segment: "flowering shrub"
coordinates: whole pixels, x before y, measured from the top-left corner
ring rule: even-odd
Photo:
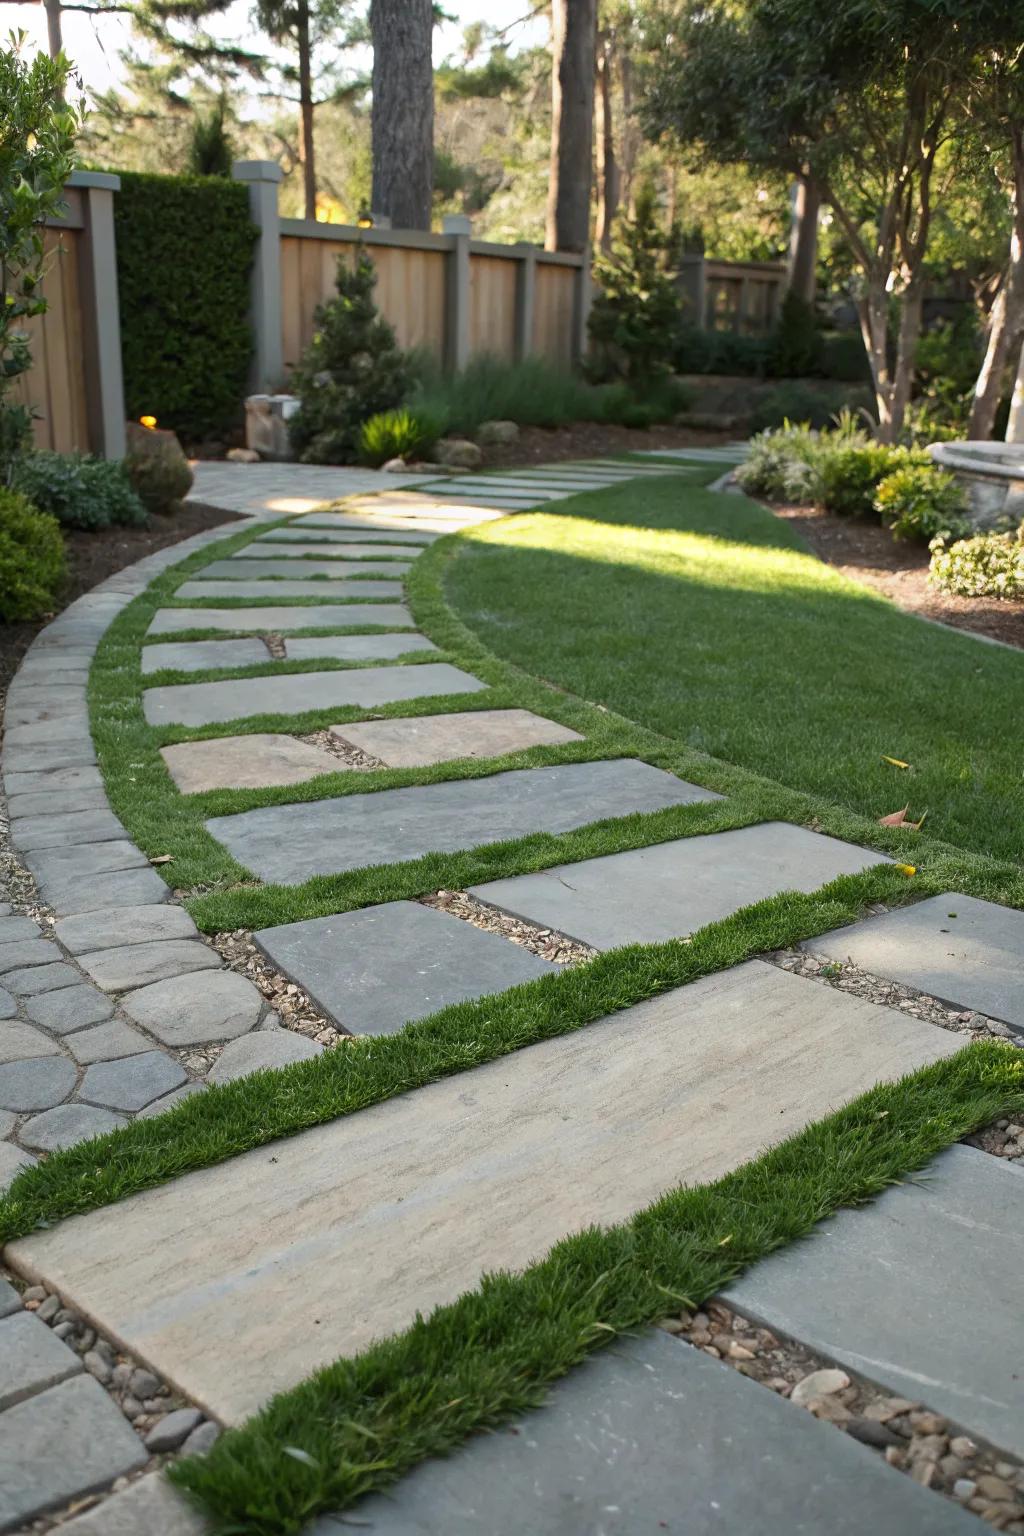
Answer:
[[[990,533],[948,543],[940,537],[931,541],[930,583],[941,590],[963,596],[991,596],[999,598],[1024,598],[1024,526],[1015,534]]]

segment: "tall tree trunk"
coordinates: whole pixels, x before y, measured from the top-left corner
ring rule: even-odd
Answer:
[[[612,102],[613,64],[613,51],[610,36],[602,31],[598,41],[596,77],[597,107],[597,159],[598,195],[595,228],[595,239],[602,249],[607,249],[610,244],[613,221],[618,210],[619,198],[619,175],[615,150]]]
[[[1024,347],[1022,347],[1011,401],[1011,405],[1005,439],[1007,443],[1024,444]]]
[[[1001,286],[991,309],[986,351],[976,383],[968,431],[969,439],[991,439],[1011,349],[1024,321],[1024,125],[1015,125],[1012,135],[1013,165],[1013,181],[1009,192],[1013,217],[1009,263]]]
[[[584,252],[589,240],[593,132],[596,31],[596,0],[552,0],[552,122],[551,157],[545,243],[548,250]]]
[[[301,156],[303,171],[304,199],[304,215],[307,220],[316,220],[316,181],[310,33],[308,0],[297,0],[296,17],[296,28],[298,52],[301,126]]]
[[[56,59],[63,49],[62,32],[62,11],[61,0],[44,0],[47,23],[48,39],[48,48],[51,59]]]
[[[808,173],[802,173],[796,183],[793,204],[793,220],[790,240],[788,282],[789,290],[810,305],[814,302],[816,290],[816,270],[818,239],[818,222],[821,204],[821,196],[817,184]]]
[[[924,291],[924,278],[919,271],[910,281],[902,296],[896,363],[893,384],[891,417],[887,441],[895,441],[902,430],[911,397],[917,349],[921,333]]]
[[[371,128],[373,162],[371,211],[388,216],[395,228],[430,230],[433,188],[433,132],[434,110],[432,58],[433,0],[371,0],[370,19],[373,48]]]
[[[637,154],[637,130],[633,115],[633,70],[632,61],[626,49],[620,49],[618,61],[622,108],[621,133],[621,155],[620,197],[631,215],[634,211],[633,189]]]

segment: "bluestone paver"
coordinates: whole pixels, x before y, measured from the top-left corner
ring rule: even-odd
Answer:
[[[209,1527],[200,1513],[167,1479],[161,1469],[147,1474],[86,1512],[61,1525],[61,1536],[203,1536]]]
[[[0,1356],[4,1366],[0,1382],[0,1411],[22,1400],[81,1372],[83,1366],[78,1356],[40,1320],[30,1311],[20,1310],[0,1322]]]
[[[84,789],[103,790],[103,781],[99,770],[93,766],[57,766],[48,771],[32,772],[13,772],[5,765],[4,782],[7,793],[11,796],[34,792],[52,793]]]
[[[51,1152],[106,1133],[128,1123],[125,1117],[97,1107],[76,1102],[68,1102],[34,1116],[23,1124],[19,1133],[21,1141],[31,1149]]]
[[[65,1035],[109,1018],[113,1011],[113,1004],[103,993],[89,984],[84,983],[41,995],[25,1003],[25,1011],[31,1019],[58,1034]]]
[[[30,1024],[13,1019],[6,1022],[0,1033],[0,1065],[30,1058],[59,1055],[61,1050],[54,1041]]]
[[[321,1054],[323,1047],[294,1031],[280,1029],[259,1031],[233,1041],[226,1047],[207,1075],[210,1083],[221,1083],[235,1080],[258,1070],[280,1068],[299,1061],[309,1060]]]
[[[4,1432],[0,1439],[0,1532],[12,1529],[77,1497],[103,1488],[113,1480],[145,1464],[149,1456],[127,1420],[96,1379],[80,1374],[11,1408],[4,1416]]]
[[[263,1147],[137,1195],[117,1208],[118,1264],[110,1264],[111,1212],[97,1210],[12,1243],[10,1262],[42,1277],[76,1310],[101,1316],[121,1343],[227,1422],[237,1422],[278,1390],[408,1324],[478,1283],[482,1272],[528,1265],[568,1232],[623,1220],[673,1187],[715,1179],[882,1080],[891,1080],[961,1049],[959,1036],[756,960],[646,1001],[603,1020],[289,1138]],[[318,1327],[309,1326],[309,1298],[315,1290]]]
[[[447,663],[428,662],[406,666],[369,667],[216,682],[182,684],[146,690],[143,698],[145,717],[150,724],[200,725],[235,720],[258,714],[295,714],[342,705],[365,707],[412,698],[481,691],[486,685],[466,672]]]
[[[0,987],[0,1020],[11,1018],[15,1016],[18,1010],[18,1004],[16,999],[8,992],[4,988]]]
[[[126,839],[117,839],[93,845],[30,851],[25,855],[25,862],[38,881],[45,883],[58,878],[71,878],[103,874],[111,871],[145,867],[147,862],[145,857],[132,842]]]
[[[409,632],[362,635],[305,637],[301,636],[287,637],[285,641],[286,657],[290,660],[307,660],[324,658],[344,661],[393,660],[408,653],[438,650],[436,646],[421,634]]]
[[[971,1516],[888,1466],[882,1457],[712,1358],[659,1330],[618,1341],[556,1383],[547,1404],[512,1425],[478,1436],[446,1458],[430,1459],[383,1492],[346,1510],[344,1520],[382,1536],[510,1536],[636,1536],[640,1533],[676,1532],[683,1536],[861,1536],[971,1536],[977,1525]],[[306,1536],[335,1536],[346,1527],[328,1518],[315,1522]]]
[[[102,909],[117,905],[129,907],[160,902],[168,899],[170,893],[166,884],[153,868],[144,867],[124,869],[99,875],[56,873],[38,880],[41,895],[59,917]]]
[[[241,633],[268,632],[325,628],[338,629],[357,626],[380,626],[386,628],[414,627],[411,612],[401,604],[373,604],[366,602],[322,605],[270,606],[224,609],[186,607],[157,610],[147,634],[169,634],[184,630],[215,630]]]
[[[266,546],[290,543],[351,546],[359,549],[361,540],[371,540],[367,547],[375,550],[384,545],[396,547],[426,546],[435,541],[436,534],[425,531],[375,529],[372,525],[361,523],[357,527],[333,526],[320,521],[306,525],[304,521],[271,530],[259,536],[250,547],[266,550]]]
[[[333,734],[393,767],[411,767],[474,757],[493,757],[542,745],[558,745],[583,739],[579,733],[525,709],[484,710],[339,725],[333,728]]]
[[[26,850],[58,847],[81,843],[97,843],[125,837],[125,827],[110,809],[94,809],[57,814],[26,817],[11,824],[11,841],[17,848]]]
[[[61,919],[55,926],[56,937],[71,953],[77,955],[100,949],[165,940],[192,938],[199,934],[194,922],[183,908],[167,904],[124,908],[112,908]]]
[[[79,736],[72,741],[60,742],[37,746],[18,746],[5,741],[3,757],[5,780],[25,778],[58,769],[95,766],[97,760],[94,748],[86,737]]]
[[[331,580],[338,580],[359,576],[380,576],[397,580],[409,570],[409,563],[390,560],[371,560],[349,561],[341,559],[320,560],[304,559],[301,566],[296,566],[294,561],[284,564],[276,559],[266,558],[265,551],[260,551],[264,558],[227,559],[213,563],[197,576],[201,580],[221,580],[276,578],[285,573],[290,580],[306,580],[319,577]]]
[[[843,1210],[808,1237],[761,1261],[731,1286],[728,1295],[745,1315],[755,1317],[902,1396],[919,1401],[1019,1457],[1024,1456],[1024,1375],[1019,1367],[1024,1346],[1020,1293],[1024,1261],[1024,1168],[973,1148],[957,1145],[944,1152],[925,1171],[857,1210]]]
[[[58,744],[58,751],[66,742],[73,741],[83,733],[88,733],[88,712],[84,700],[78,710],[62,713],[59,718],[39,721],[29,725],[12,726],[4,731],[5,750],[22,747],[36,747],[49,744]]]
[[[481,930],[442,911],[409,901],[400,901],[262,930],[254,937],[275,966],[291,978],[342,1026],[356,1033],[390,1033],[449,1004],[494,993],[557,970],[555,966],[497,934]]]
[[[81,979],[78,972],[64,962],[53,962],[10,971],[4,975],[4,986],[18,997],[33,997],[42,993],[77,984]]]
[[[269,651],[262,641],[257,639],[231,639],[219,641],[173,642],[144,646],[141,650],[142,674],[148,675],[163,669],[171,669],[188,672],[224,668],[243,667],[263,664],[271,659]]]
[[[161,755],[178,789],[185,795],[223,788],[254,788],[301,783],[323,774],[338,771],[346,766],[339,757],[322,748],[287,735],[263,733],[176,744],[161,749]]]
[[[850,961],[866,971],[932,995],[949,1004],[993,1017],[1024,1033],[1024,912],[956,893],[946,893],[805,942],[803,947],[813,954],[840,961]]]
[[[233,971],[225,970],[203,972],[153,983],[129,993],[121,999],[122,1011],[167,1046],[177,1048],[235,1038],[256,1026],[262,1009],[262,998],[253,984]]]
[[[77,1075],[75,1065],[64,1056],[44,1056],[21,1060],[7,1064],[0,1075],[0,1107],[21,1112],[47,1109],[65,1099],[74,1087]]]
[[[118,1110],[136,1111],[185,1082],[188,1076],[177,1062],[162,1052],[151,1051],[117,1060],[98,1063],[87,1067],[79,1090],[81,1099],[100,1107]]]
[[[6,1317],[21,1310],[22,1304],[20,1293],[7,1280],[0,1276],[0,1318]]]
[[[62,957],[58,948],[48,941],[38,937],[0,945],[0,977],[27,966],[47,964],[60,961]]]
[[[196,971],[218,969],[222,966],[221,956],[211,947],[197,938],[164,940],[125,945],[79,954],[78,963],[103,990],[116,993],[157,981]]]
[[[105,809],[108,804],[105,792],[101,789],[61,790],[59,795],[52,790],[41,790],[8,796],[8,808],[12,822],[35,816],[51,816],[68,812]]]
[[[17,1175],[25,1168],[33,1166],[39,1161],[36,1157],[7,1140],[1,1140],[0,1145],[0,1192],[6,1190]]]
[[[38,939],[40,931],[38,925],[30,918],[18,915],[7,915],[0,919],[0,944],[5,945],[20,941]]]
[[[209,820],[206,827],[242,863],[269,882],[299,883],[316,874],[332,873],[374,864],[402,862],[432,852],[456,851],[539,832],[562,832],[607,817],[617,817],[720,797],[637,760],[618,759],[504,772],[479,779],[454,781],[258,810]]]
[[[110,1061],[151,1050],[153,1043],[121,1020],[113,1019],[71,1034],[66,1037],[66,1047],[73,1058],[81,1065],[89,1065],[95,1062]]]
[[[271,544],[264,535],[235,553],[232,558],[244,561],[264,561],[284,559],[301,560],[318,559],[360,562],[364,560],[386,562],[393,559],[407,561],[417,556],[420,551],[402,543],[370,542],[366,543],[350,542],[342,544],[326,538],[318,542],[312,539]]]
[[[327,597],[342,605],[348,600],[364,604],[375,598],[396,598],[402,595],[403,585],[399,580],[349,580],[280,578],[265,580],[248,579],[196,580],[184,582],[175,595],[183,599],[242,597],[273,603],[285,597]],[[334,620],[344,624],[344,618]]]

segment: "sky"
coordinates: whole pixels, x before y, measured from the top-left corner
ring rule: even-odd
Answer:
[[[116,14],[96,17],[66,11],[62,18],[66,51],[79,68],[87,93],[102,92],[117,84],[122,76],[119,55],[131,40],[131,19]],[[458,46],[462,26],[485,16],[489,23],[501,27],[516,21],[529,9],[529,0],[447,0],[446,11],[458,19],[439,28],[435,35],[435,60],[440,60]],[[0,35],[5,39],[11,30],[25,31],[35,48],[46,48],[46,22],[41,3],[4,3],[0,0]],[[209,30],[244,44],[250,27],[251,3],[247,0],[235,0],[217,26]],[[534,42],[543,40],[543,24],[533,23],[514,32],[514,40]]]

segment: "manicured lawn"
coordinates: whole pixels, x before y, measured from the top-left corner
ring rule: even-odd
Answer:
[[[669,480],[584,494],[556,512],[524,515],[468,531],[447,574],[446,594],[462,619],[494,652],[527,670],[683,744],[876,819],[907,804],[932,835],[970,850],[1019,861],[1024,857],[1024,766],[1021,749],[1024,702],[1024,657],[924,623],[839,575],[804,551],[796,535],[757,503]],[[893,767],[884,756],[910,763],[909,770]]]

